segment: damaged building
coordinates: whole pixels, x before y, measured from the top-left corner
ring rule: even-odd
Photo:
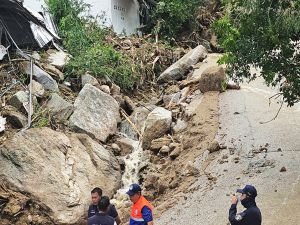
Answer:
[[[33,49],[42,48],[48,44],[54,41],[59,41],[59,38],[56,33],[56,29],[50,16],[47,12],[41,14],[27,8],[22,5],[19,1],[13,0],[0,0],[0,35],[1,39],[0,48],[0,59],[2,59],[7,52],[8,48],[16,49],[29,48]]]
[[[127,34],[127,35],[131,34],[136,33],[137,29],[141,26],[140,21],[140,4],[138,0],[100,0],[102,1],[96,0],[84,0],[83,2],[90,5],[90,14],[95,17],[98,15],[104,15],[103,23],[107,26],[112,26],[115,32],[119,34]],[[24,5],[34,9],[37,11],[41,11],[45,4],[43,0],[24,0]]]

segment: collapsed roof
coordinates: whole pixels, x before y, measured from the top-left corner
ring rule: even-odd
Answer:
[[[56,32],[55,28],[51,20],[49,20],[49,14],[45,13],[45,17],[38,13],[24,7],[19,1],[15,0],[0,0],[0,45],[3,45],[7,47],[11,45],[17,48],[42,48],[50,42],[59,40],[59,38],[55,32]]]

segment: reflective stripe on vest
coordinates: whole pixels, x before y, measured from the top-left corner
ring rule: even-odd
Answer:
[[[132,220],[137,221],[144,221],[144,219],[142,218],[138,218],[130,217]]]

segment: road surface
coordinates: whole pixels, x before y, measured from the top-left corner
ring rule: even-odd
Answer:
[[[295,105],[292,109],[284,106],[276,119],[268,123],[262,123],[271,119],[275,116],[280,105],[273,101],[269,107],[269,98],[276,92],[262,84],[262,81],[255,81],[254,83],[242,85],[241,90],[229,90],[220,95],[220,125],[217,138],[221,144],[227,146],[227,148],[213,154],[213,159],[205,171],[213,177],[214,182],[208,181],[207,176],[200,176],[191,188],[191,192],[180,199],[178,203],[156,219],[155,224],[164,225],[177,225],[181,224],[190,225],[226,225],[228,221],[228,210],[230,206],[230,199],[229,194],[234,193],[237,188],[241,188],[246,184],[256,185],[258,192],[257,203],[262,212],[264,225],[280,225],[284,224],[295,225],[300,224],[300,122],[300,105]],[[203,162],[210,158],[204,155],[195,160],[195,165],[201,170]],[[285,168],[286,172],[279,172]]]

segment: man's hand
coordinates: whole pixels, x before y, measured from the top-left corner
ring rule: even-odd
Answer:
[[[233,204],[237,204],[238,200],[238,199],[235,195],[231,195],[231,203]]]

